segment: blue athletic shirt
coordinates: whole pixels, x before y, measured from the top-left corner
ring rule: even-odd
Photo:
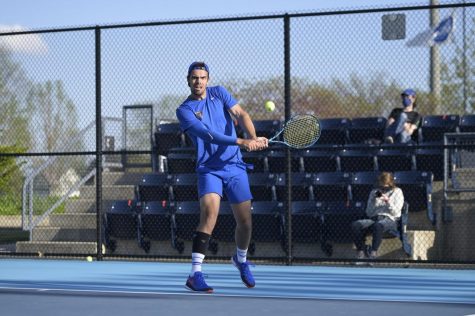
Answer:
[[[239,146],[234,144],[223,145],[211,143],[209,139],[204,139],[194,134],[190,133],[189,128],[200,121],[208,130],[214,133],[224,135],[230,139],[236,140],[237,138],[233,120],[228,110],[238,103],[225,88],[220,86],[206,87],[206,98],[202,100],[196,100],[189,98],[182,103],[176,110],[176,114],[182,130],[187,133],[194,143],[197,155],[197,172],[205,172],[225,169],[234,165],[239,166],[245,170],[246,164],[242,162],[242,157]]]

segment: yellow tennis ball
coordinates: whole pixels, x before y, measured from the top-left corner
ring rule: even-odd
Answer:
[[[266,111],[271,112],[275,110],[275,103],[271,101],[266,101],[265,103],[265,107]]]
[[[93,260],[94,259],[90,256],[87,256],[86,260],[89,262],[92,262]]]

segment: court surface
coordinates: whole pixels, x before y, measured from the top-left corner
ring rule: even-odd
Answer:
[[[205,264],[204,269],[208,284],[214,287],[215,294],[199,294],[190,292],[183,287],[191,264],[184,263],[97,261],[0,259],[0,305],[2,315],[110,315],[114,316],[135,315],[333,315],[475,315],[475,270],[402,269],[394,268],[297,266],[256,265],[252,270],[256,279],[256,288],[248,289],[242,284],[237,271],[231,264]]]

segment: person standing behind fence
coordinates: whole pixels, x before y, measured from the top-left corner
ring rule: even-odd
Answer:
[[[414,110],[416,107],[416,92],[412,89],[405,89],[401,95],[403,108],[396,108],[392,110],[388,118],[384,136],[384,141],[387,143],[407,143],[411,142],[412,136],[417,129],[420,121],[420,114]]]
[[[198,190],[200,202],[200,222],[194,234],[192,242],[192,267],[191,272],[186,282],[185,287],[193,291],[212,293],[214,288],[208,286],[203,276],[201,267],[206,253],[211,235],[217,220],[223,189],[231,204],[236,223],[235,238],[237,249],[236,253],[231,259],[232,264],[239,270],[241,279],[246,286],[250,288],[255,287],[255,282],[247,261],[247,252],[251,237],[252,226],[251,207],[251,195],[249,182],[246,170],[250,166],[243,162],[240,148],[249,151],[262,150],[268,146],[268,139],[264,137],[257,137],[253,123],[249,115],[237,102],[226,89],[220,86],[208,87],[209,73],[209,67],[203,62],[195,62],[189,65],[187,79],[191,92],[190,96],[177,108],[176,113],[181,129],[189,135],[195,145],[197,156]],[[234,124],[235,119],[248,135],[248,139],[237,138]]]
[[[404,198],[402,190],[395,185],[392,173],[386,172],[382,172],[378,177],[378,182],[377,187],[370,192],[367,203],[366,212],[367,218],[358,220],[352,223],[352,233],[353,239],[357,252],[357,259],[363,259],[366,257],[370,259],[375,259],[379,248],[381,244],[384,232],[391,230],[397,230],[399,219],[400,221],[401,213],[404,203]],[[369,250],[366,244],[366,234],[372,233],[372,244]]]

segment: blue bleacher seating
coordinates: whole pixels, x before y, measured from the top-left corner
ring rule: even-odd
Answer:
[[[314,175],[311,173],[292,173],[292,178],[291,182],[292,186],[292,201],[298,201],[313,200],[315,199],[314,186],[313,187]]]
[[[349,142],[354,144],[358,143],[375,142],[380,142],[383,140],[384,132],[386,125],[386,118],[382,117],[360,117],[351,119],[351,123],[348,127],[348,132]]]
[[[199,201],[195,200],[196,201],[179,201],[175,203],[175,213],[174,211],[176,226],[176,236],[179,241],[185,240],[186,241],[191,241],[194,233],[199,224],[200,218],[200,205]]]
[[[408,171],[416,169],[416,162],[414,152],[415,150],[413,145],[394,144],[384,144],[377,153],[377,166],[379,171],[395,172],[396,171]]]
[[[315,200],[320,201],[349,201],[350,197],[350,173],[340,172],[322,172],[315,174],[313,182],[314,190]]]
[[[331,242],[344,243],[348,243],[352,242],[351,224],[356,220],[365,218],[365,207],[366,203],[362,201],[351,201],[347,202],[343,201],[335,201],[331,202],[327,202],[325,207],[321,215],[322,221],[321,236],[320,240],[322,249],[328,256],[332,256],[332,247]]]
[[[471,132],[471,133],[475,132],[475,115],[473,114],[469,115],[468,113],[467,115],[463,115],[460,119],[459,130],[461,133],[467,133]]]
[[[378,176],[381,174],[377,171],[367,172],[363,171],[361,172],[356,172],[352,174],[350,185],[351,185],[351,194],[352,200],[359,201],[367,201],[369,197],[371,190],[375,188],[377,185]]]
[[[394,173],[395,184],[402,189],[405,201],[409,204],[409,212],[415,212],[426,211],[428,218],[432,224],[436,225],[436,215],[433,211],[432,206],[432,188],[433,176],[432,172],[420,171],[399,171]]]
[[[310,148],[299,151],[299,155],[302,161],[303,167],[303,171],[308,173],[323,172],[333,172],[338,171],[338,167],[336,151],[331,149],[322,149]]]
[[[249,179],[249,183],[251,188],[251,192],[253,196],[253,201],[268,201],[277,200],[276,184],[278,176],[274,174],[264,173],[249,173],[248,175]]]
[[[169,201],[150,201],[142,204],[142,210],[139,214],[139,226],[144,238],[148,238],[154,240],[174,240],[174,227],[175,223],[172,222],[173,209]]]
[[[104,243],[107,249],[114,252],[116,248],[116,239],[128,239],[126,240],[136,239],[140,247],[144,248],[144,244],[141,243],[137,217],[136,200],[118,200],[113,202],[112,206],[106,210],[103,216],[104,238]],[[148,251],[145,246],[144,250]]]
[[[180,128],[179,123],[163,123],[157,125],[156,130],[154,134],[154,143],[157,149],[158,154],[166,156],[168,153],[169,149],[176,147],[182,147],[186,146],[186,139]]]
[[[349,149],[343,149],[337,153],[339,165],[339,170],[344,172],[365,171],[372,171],[376,170],[377,165],[376,154],[377,151],[375,147],[369,146],[362,146],[361,148]]]
[[[458,132],[458,128],[460,121],[459,115],[428,115],[423,117],[422,121],[421,126],[418,130],[418,140],[419,144],[423,143],[432,142],[443,142],[443,133],[453,133]]]
[[[242,153],[243,161],[246,163],[251,164],[253,165],[253,169],[248,169],[249,172],[255,172],[257,173],[268,172],[269,170],[268,160],[267,155],[268,151],[255,151],[253,152],[241,151]]]
[[[251,206],[252,210],[252,244],[253,252],[255,248],[255,242],[271,242],[280,241],[283,251],[286,251],[285,225],[284,206],[283,202],[273,201],[253,201]]]
[[[293,201],[291,205],[292,219],[292,240],[295,242],[311,243],[319,241],[321,232],[320,232],[322,223],[321,214],[325,206],[324,202],[312,201]]]
[[[197,201],[199,197],[198,194],[198,179],[196,173],[181,173],[179,174],[175,174],[172,178],[172,185],[171,183],[172,191],[172,199],[175,201]]]
[[[171,190],[172,178],[171,176],[163,173],[151,173],[143,175],[141,181],[135,188],[137,201],[141,202],[154,201],[166,201],[170,200],[172,192]]]
[[[443,147],[433,146],[435,147],[419,148],[415,150],[415,163],[417,171],[429,171],[433,173],[434,181],[442,181],[444,177],[444,152]]]
[[[321,134],[317,144],[340,145],[344,145],[348,141],[347,129],[350,123],[349,119],[345,118],[320,118]]]
[[[287,171],[287,160],[286,151],[281,149],[279,150],[274,149],[270,150],[267,155],[269,170],[269,172],[274,173],[282,173]],[[297,172],[303,169],[303,166],[301,166],[300,158],[297,152],[292,152],[291,157],[291,168],[292,172]]]
[[[194,152],[170,152],[167,157],[167,169],[168,173],[172,174],[183,173],[194,173],[196,168],[196,156]]]

